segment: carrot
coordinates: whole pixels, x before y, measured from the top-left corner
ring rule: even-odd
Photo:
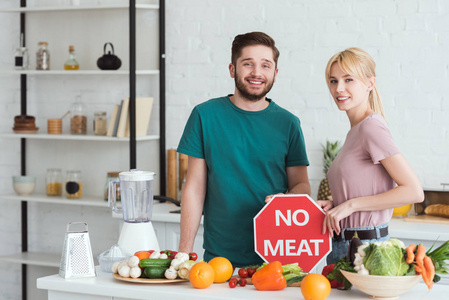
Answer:
[[[414,244],[410,244],[406,249],[406,255],[407,253],[406,262],[407,264],[411,264],[414,260],[415,259],[415,255],[414,253],[416,249],[416,245]]]
[[[421,275],[422,273],[422,268],[418,266],[415,266],[415,271],[416,275]]]
[[[435,267],[430,257],[426,256],[425,256],[423,260],[424,264],[424,269],[426,269],[426,275],[427,279],[423,278],[424,281],[428,287],[429,291],[431,289],[433,285],[433,281],[435,274]]]
[[[425,248],[426,247],[422,244],[419,244],[417,248],[417,252],[415,258],[416,264],[421,267],[423,266],[423,260],[426,255]]]

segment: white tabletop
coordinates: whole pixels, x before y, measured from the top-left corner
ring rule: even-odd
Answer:
[[[258,291],[251,285],[230,289],[227,283],[219,284],[214,284],[208,288],[204,289],[196,289],[188,282],[160,284],[153,284],[131,283],[121,281],[113,278],[112,274],[101,272],[97,267],[97,276],[91,278],[63,279],[58,274],[37,279],[37,287],[40,289],[46,289],[52,291],[66,292],[71,294],[71,299],[75,299],[73,295],[80,295],[79,299],[88,299],[87,295],[118,297],[129,299],[149,299],[150,294],[152,299],[176,300],[197,299],[256,299],[260,300],[285,299],[302,299],[299,287],[288,287],[281,291]],[[410,291],[400,296],[401,299],[414,300],[435,299],[437,300],[448,299],[449,291],[449,286],[436,284],[429,293],[426,286],[421,282]],[[343,291],[332,289],[331,294],[327,299],[329,300],[346,299],[370,299],[367,295],[354,288],[349,291]]]

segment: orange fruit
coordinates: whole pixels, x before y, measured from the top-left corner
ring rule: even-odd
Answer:
[[[189,273],[189,280],[192,285],[196,288],[203,289],[209,287],[214,281],[215,274],[214,270],[212,266],[205,262],[199,262],[195,264],[194,264],[190,270]]]
[[[331,290],[331,286],[329,281],[324,275],[313,273],[309,273],[311,274],[306,275],[301,282],[300,286],[301,292],[305,300],[323,300],[327,298],[330,294]]]
[[[150,252],[148,251],[139,251],[135,253],[134,256],[136,256],[140,259],[138,260],[149,258],[150,256]]]
[[[213,267],[215,274],[214,284],[215,283],[221,283],[225,282],[230,279],[233,273],[234,269],[231,263],[227,258],[221,257],[216,257],[209,261],[209,264]]]
[[[412,204],[408,204],[410,205],[400,206],[402,207],[397,207],[393,209],[393,216],[404,216],[409,212],[412,207]]]

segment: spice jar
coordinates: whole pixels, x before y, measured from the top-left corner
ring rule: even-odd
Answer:
[[[67,171],[66,175],[65,188],[65,193],[67,198],[81,198],[82,196],[82,188],[81,175],[81,171],[75,170],[69,170],[71,171]]]
[[[107,172],[106,183],[105,182],[104,193],[104,200],[108,200],[109,196],[109,182],[113,181],[115,182],[119,182],[119,176],[119,172]],[[116,200],[119,201],[120,201],[121,198],[120,185],[119,183],[116,186]]]
[[[38,45],[39,47],[37,52],[36,53],[36,70],[50,70],[50,53],[47,47],[49,43],[45,42],[39,42]]]
[[[94,122],[93,127],[95,136],[96,135],[106,135],[106,129],[107,131],[106,124],[106,112],[95,112],[94,115]]]
[[[81,102],[81,98],[78,95],[75,101],[75,102],[72,106],[70,112],[71,110],[70,130],[72,134],[86,134],[87,130],[87,123],[86,110],[84,106]]]
[[[46,194],[49,196],[60,196],[62,193],[62,174],[61,169],[55,168],[49,168],[51,169],[47,169],[46,182]]]

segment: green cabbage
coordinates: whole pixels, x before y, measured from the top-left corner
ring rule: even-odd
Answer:
[[[364,266],[368,270],[370,275],[393,276],[404,276],[408,271],[410,266],[405,262],[405,250],[399,242],[395,239],[390,239],[389,241],[372,243],[367,247],[364,250],[366,254],[363,261]]]

